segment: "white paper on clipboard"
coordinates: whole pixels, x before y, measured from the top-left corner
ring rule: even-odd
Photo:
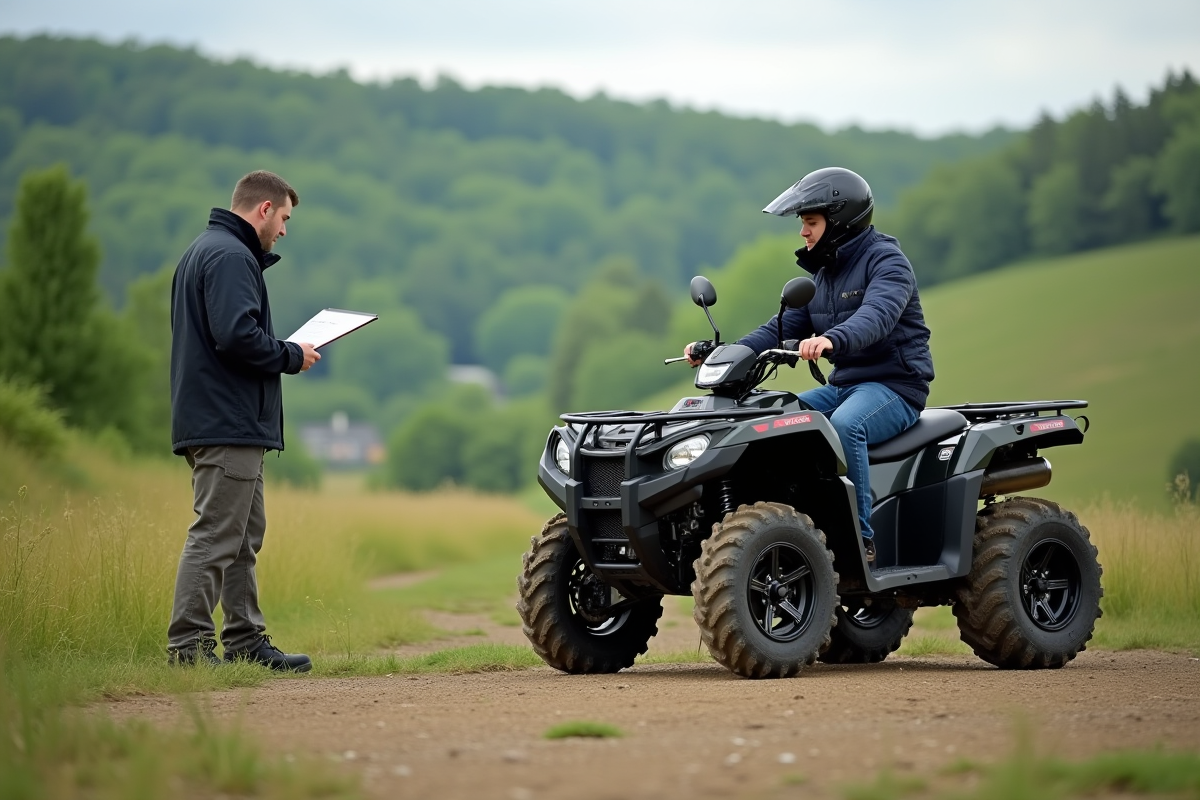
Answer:
[[[369,313],[327,308],[320,311],[286,339],[291,342],[312,344],[315,348],[319,348],[360,328],[378,318],[378,315]]]

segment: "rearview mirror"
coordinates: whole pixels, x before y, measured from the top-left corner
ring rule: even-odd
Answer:
[[[782,290],[781,299],[788,307],[795,309],[804,307],[814,298],[816,291],[815,283],[809,277],[796,277],[786,283]],[[696,284],[694,278],[692,287]],[[696,292],[693,288],[693,298]]]
[[[711,282],[703,276],[696,276],[691,280],[690,287],[690,294],[691,298],[695,304],[706,308],[715,305],[717,298],[715,288]]]

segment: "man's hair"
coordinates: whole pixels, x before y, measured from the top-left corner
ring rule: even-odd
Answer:
[[[231,202],[231,210],[237,211],[253,208],[265,201],[270,201],[277,207],[282,205],[285,198],[290,198],[293,208],[299,204],[299,197],[295,190],[280,176],[265,170],[258,170],[244,176],[236,183]]]

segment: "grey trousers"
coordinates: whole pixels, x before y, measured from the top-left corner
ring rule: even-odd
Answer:
[[[185,650],[196,646],[200,639],[216,639],[213,613],[219,598],[224,618],[220,639],[226,651],[246,649],[256,643],[266,626],[259,606],[255,564],[263,543],[266,526],[262,475],[264,451],[263,447],[209,446],[189,448],[185,458],[192,469],[195,519],[191,526],[179,561],[168,641],[168,650]]]

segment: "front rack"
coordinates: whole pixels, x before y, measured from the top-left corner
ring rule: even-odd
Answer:
[[[593,446],[599,446],[599,433],[604,425],[636,424],[640,427],[626,446],[627,476],[633,464],[634,453],[648,432],[653,431],[656,438],[661,439],[663,435],[663,426],[668,423],[684,421],[734,419],[752,417],[774,416],[784,413],[784,408],[729,408],[704,411],[680,412],[632,412],[628,411],[608,412],[592,412],[560,415],[560,419],[569,424],[580,424],[584,426],[572,449],[572,461],[577,450],[590,434],[593,438]]]
[[[560,419],[567,423],[582,424],[635,424],[662,423],[703,419],[732,419],[748,417],[780,415],[786,410],[782,408],[729,408],[700,411],[676,412],[657,411],[651,412],[593,412],[560,414]]]
[[[1080,400],[1057,400],[1053,401],[1029,401],[986,403],[970,403],[958,405],[940,406],[936,408],[958,411],[972,422],[977,422],[1018,417],[1037,416],[1039,412],[1048,411],[1061,415],[1065,409],[1080,409],[1088,407],[1088,402]]]

